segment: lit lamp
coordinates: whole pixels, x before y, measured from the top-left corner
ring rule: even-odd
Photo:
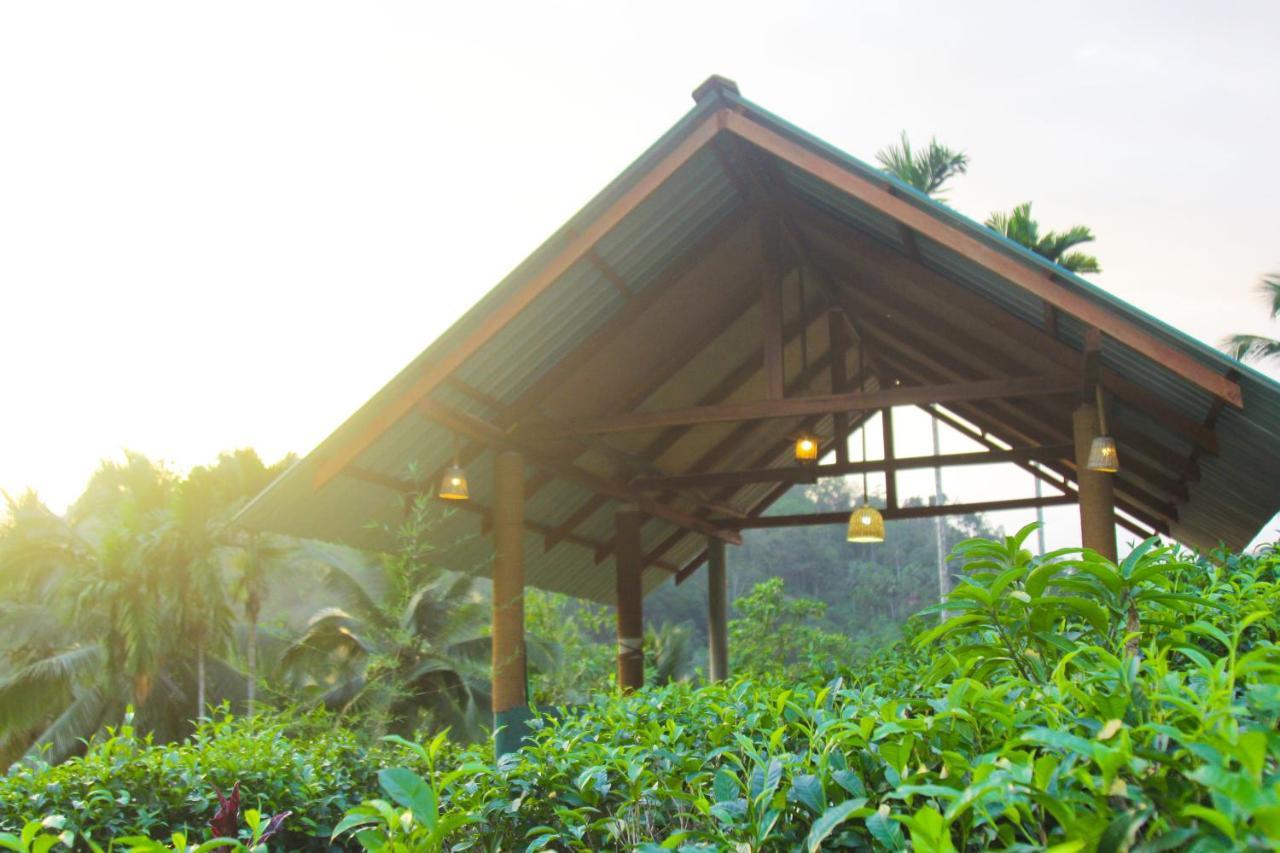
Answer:
[[[812,435],[805,433],[796,439],[794,453],[796,461],[802,463],[811,463],[817,461],[818,451],[818,441]]]
[[[469,490],[465,472],[459,463],[459,454],[456,435],[454,441],[454,454],[452,464],[445,468],[438,492],[438,497],[445,500],[464,501],[469,499]]]
[[[1100,386],[1096,386],[1097,406],[1100,434],[1092,440],[1086,469],[1104,473],[1116,473],[1119,468],[1117,445],[1115,439],[1107,434],[1107,430],[1101,390]]]
[[[882,543],[885,538],[884,520],[882,514],[870,505],[867,472],[865,466],[867,454],[866,445],[866,427],[865,422],[861,428],[862,436],[863,486],[863,506],[854,509],[849,519],[847,534],[847,541],[853,543]]]

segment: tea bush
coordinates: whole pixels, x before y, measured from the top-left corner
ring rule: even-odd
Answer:
[[[800,849],[1031,850],[1215,850],[1280,848],[1280,590],[1277,553],[1196,560],[1147,542],[1117,565],[1078,550],[1034,557],[1021,547],[1029,529],[1002,541],[970,540],[956,550],[967,574],[946,605],[947,621],[925,628],[929,615],[914,623],[915,635],[855,671],[793,683],[777,678],[698,687],[678,683],[625,696],[603,696],[563,717],[542,719],[527,747],[495,764],[483,748],[457,749],[441,736],[423,747],[395,741],[353,766],[339,734],[296,765],[285,749],[264,763],[279,765],[243,786],[261,810],[300,809],[284,847],[323,846],[330,830],[336,845],[374,850]],[[232,743],[238,740],[236,724],[187,749],[217,752],[217,763],[193,761],[183,796],[152,801],[155,776],[131,766],[160,763],[144,748],[116,765],[101,746],[84,761],[105,770],[94,784],[149,800],[146,808],[115,804],[121,819],[94,823],[121,835],[145,831],[156,837],[209,811],[188,804],[206,779],[223,786],[245,775]],[[29,799],[63,770],[54,767],[19,777],[26,797],[17,819],[32,819],[32,838],[73,830],[72,799]],[[132,838],[116,849],[168,849]]]
[[[201,724],[193,736],[182,742],[155,746],[127,725],[94,744],[84,757],[56,765],[18,765],[0,779],[0,832],[20,833],[26,820],[51,816],[60,818],[57,828],[103,844],[117,837],[147,835],[167,837],[176,831],[201,839],[218,806],[217,788],[227,793],[239,781],[245,806],[263,814],[293,810],[281,842],[292,849],[317,843],[311,839],[326,837],[346,810],[358,804],[377,785],[376,774],[381,766],[412,764],[413,754],[391,744],[367,748],[352,731],[335,727],[326,714],[315,712],[302,716],[275,714],[236,719],[225,713]]]

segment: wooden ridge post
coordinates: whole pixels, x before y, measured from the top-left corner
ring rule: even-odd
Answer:
[[[492,706],[495,730],[495,753],[500,756],[518,749],[527,730],[528,710],[526,661],[524,627],[524,570],[523,547],[524,459],[518,451],[504,450],[497,454],[494,465],[493,532],[494,547],[492,613]]]
[[[618,650],[617,665],[618,687],[625,692],[641,688],[644,682],[643,628],[642,549],[640,533],[642,518],[636,505],[625,505],[615,514],[616,534],[615,573],[616,579],[616,613]]]
[[[1094,550],[1113,562],[1117,557],[1113,484],[1111,474],[1088,470],[1087,465],[1093,439],[1099,435],[1098,409],[1090,402],[1084,402],[1073,413],[1073,427],[1082,539],[1083,546]]]
[[[727,582],[725,568],[725,542],[708,536],[707,543],[708,569],[708,627],[709,649],[709,680],[714,681],[724,681],[728,676],[727,603]]]

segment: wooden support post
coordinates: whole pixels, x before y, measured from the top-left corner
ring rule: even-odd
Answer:
[[[523,547],[524,460],[520,453],[507,450],[497,453],[494,466],[493,505],[493,539],[494,543],[492,625],[492,709],[494,717],[496,754],[500,756],[518,749],[525,734],[528,716],[526,659],[524,631],[524,570]]]
[[[1114,499],[1112,475],[1087,469],[1092,440],[1100,434],[1097,407],[1091,403],[1082,403],[1073,413],[1073,425],[1077,481],[1083,546],[1094,550],[1109,560],[1115,561],[1117,557]]]
[[[783,322],[782,277],[779,269],[774,264],[767,264],[762,280],[762,294],[761,299],[764,366],[768,399],[781,400],[785,393],[785,372],[783,360]]]
[[[617,677],[619,688],[625,692],[641,688],[644,682],[642,560],[642,546],[640,534],[642,519],[637,507],[633,505],[625,505],[615,515],[616,535],[615,565],[616,583],[616,610],[618,651],[617,664]]]
[[[725,546],[723,541],[708,536],[707,543],[708,573],[708,626],[709,648],[709,680],[714,681],[724,681],[728,676],[727,615],[727,583],[725,569]]]
[[[883,440],[883,447],[885,463],[886,503],[887,508],[897,508],[898,504],[897,498],[895,457],[893,427],[892,409],[887,407],[882,412]]]
[[[838,308],[833,308],[828,312],[829,332],[829,344],[831,356],[831,393],[836,394],[848,391],[846,354],[848,345],[844,313]],[[837,463],[848,463],[849,416],[848,412],[836,412],[833,416],[833,438],[835,445]],[[858,365],[860,371],[863,365]]]

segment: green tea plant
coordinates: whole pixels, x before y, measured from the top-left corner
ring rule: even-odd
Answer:
[[[872,660],[787,680],[742,678],[722,684],[671,683],[625,695],[599,695],[587,705],[538,718],[526,746],[496,762],[483,746],[455,747],[444,734],[421,746],[398,738],[367,749],[360,773],[323,783],[346,803],[342,819],[318,820],[304,790],[288,793],[279,779],[263,781],[275,794],[258,809],[298,809],[297,825],[285,824],[287,849],[326,849],[328,844],[382,851],[473,850],[988,850],[1122,851],[1275,849],[1280,845],[1280,668],[1277,553],[1190,555],[1154,542],[1141,544],[1118,564],[1078,549],[1035,557],[1024,549],[1026,529],[1009,538],[963,542],[955,551],[966,577],[945,605],[948,619],[930,627],[930,613],[910,624],[908,637]],[[115,822],[120,837],[143,835],[177,847],[170,833],[195,825],[179,805],[168,803]],[[46,794],[15,810],[10,832],[47,814],[69,814],[72,806]],[[6,805],[44,790],[60,767],[30,772]],[[162,748],[135,745],[117,767],[126,778]],[[216,753],[220,737],[237,742],[236,724],[229,723],[201,746]],[[123,747],[101,743],[84,760],[105,762]]]

